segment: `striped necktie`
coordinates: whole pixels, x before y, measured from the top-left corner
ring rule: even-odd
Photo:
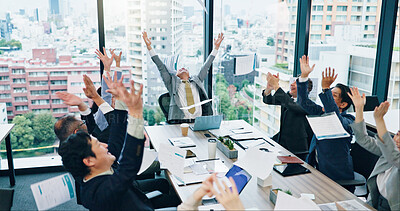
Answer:
[[[187,102],[187,106],[190,106],[194,104],[194,100],[192,92],[191,86],[189,81],[182,81],[185,85],[186,98]],[[192,115],[195,111],[195,108],[191,108],[188,110]]]

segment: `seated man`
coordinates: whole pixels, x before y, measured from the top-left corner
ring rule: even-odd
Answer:
[[[143,86],[141,86],[137,94],[134,86],[134,82],[131,80],[131,93],[128,92],[122,83],[122,79],[115,83],[107,80],[110,90],[108,91],[116,97],[116,104],[114,112],[114,118],[111,118],[109,145],[100,142],[95,138],[84,132],[80,131],[72,135],[60,145],[60,153],[64,167],[75,177],[79,177],[84,178],[81,190],[82,202],[85,207],[91,210],[151,210],[156,207],[150,203],[147,199],[135,186],[131,185],[134,180],[142,162],[144,143],[144,133],[143,106],[141,97]],[[179,210],[195,209],[200,203],[203,196],[207,195],[212,196],[213,181],[215,180],[215,174],[205,181],[201,187],[197,190],[189,200],[178,207]],[[217,199],[227,201],[236,201],[237,208],[243,208],[240,202],[238,205],[238,194],[233,183],[233,191],[226,190],[225,194],[222,190]],[[120,142],[124,140],[124,146],[119,159],[119,166],[115,169],[110,168],[118,156],[113,155],[117,152],[112,142]],[[126,111],[119,109],[124,106],[121,101],[128,107],[129,120],[127,125]]]
[[[366,125],[363,117],[363,113],[365,102],[365,94],[361,96],[357,88],[353,88],[349,94],[354,104],[356,112],[356,117],[355,121],[351,126],[353,129],[357,143],[364,148],[375,155],[380,156],[367,182],[368,188],[370,193],[368,199],[371,205],[378,210],[400,210],[400,191],[398,187],[400,187],[400,129],[393,139],[386,128],[385,122],[383,118],[387,111],[390,105],[387,101],[383,102],[379,107],[375,108],[374,115],[378,134],[373,138],[367,134]]]
[[[283,90],[279,85],[279,75],[273,75],[268,72],[267,79],[268,82],[267,87],[263,92],[263,102],[270,105],[281,105],[280,131],[272,138],[277,142],[303,160],[305,160],[309,150],[309,145],[313,136],[313,133],[305,116],[307,114],[300,105],[296,103],[297,99],[297,84],[295,80],[290,86],[290,91],[286,93]],[[312,82],[309,78],[308,81],[307,94],[311,91],[313,86]],[[293,128],[296,128],[296,136],[293,136]],[[271,90],[275,90],[275,94],[271,95]]]
[[[301,75],[297,82],[298,92],[298,102],[309,115],[320,115],[326,113],[335,112],[346,131],[351,135],[352,131],[350,125],[354,121],[354,117],[352,115],[346,114],[346,110],[351,106],[352,102],[347,93],[349,89],[348,87],[342,84],[337,84],[332,90],[330,87],[337,77],[334,72],[334,68],[332,74],[330,68],[325,70],[322,74],[322,84],[323,92],[319,94],[319,95],[324,107],[319,106],[308,98],[307,90],[309,74],[313,71],[314,67],[309,67],[309,60],[305,55],[300,59],[301,69]],[[310,165],[314,166],[320,171],[333,180],[349,180],[354,179],[353,165],[350,153],[352,136],[344,138],[317,140],[314,134],[310,147],[309,154],[306,160]],[[351,186],[350,190],[354,190]]]
[[[218,35],[218,39],[214,40],[214,49],[209,56],[197,76],[190,77],[188,69],[183,68],[179,69],[175,75],[170,73],[164,63],[160,59],[151,46],[151,41],[146,32],[143,32],[143,38],[152,59],[160,72],[163,81],[171,97],[170,105],[169,109],[168,120],[183,120],[181,119],[189,120],[199,116],[206,116],[213,115],[212,106],[211,102],[189,109],[182,110],[181,108],[196,104],[209,99],[204,87],[204,80],[221,44],[224,38],[222,33]]]

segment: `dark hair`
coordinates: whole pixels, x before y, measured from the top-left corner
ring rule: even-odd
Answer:
[[[83,177],[90,173],[89,167],[84,164],[83,159],[91,156],[95,157],[94,153],[91,149],[91,144],[90,142],[91,138],[89,134],[83,131],[79,131],[75,134],[70,135],[64,142],[61,142],[59,149],[59,153],[62,158],[62,162],[65,169],[69,172],[75,177]]]
[[[77,120],[74,116],[70,115],[67,115],[57,120],[57,121],[54,126],[54,131],[56,135],[60,141],[60,144],[68,138],[68,136],[69,136],[74,133],[74,131],[77,127],[79,120]]]
[[[338,83],[335,87],[339,88],[341,91],[340,95],[341,101],[342,102],[346,102],[347,104],[347,106],[342,110],[345,111],[353,104],[353,103],[351,99],[348,95],[347,93],[351,92],[350,91],[349,87],[340,83]]]
[[[307,91],[310,92],[312,91],[313,87],[313,82],[309,77],[308,79],[308,86]]]

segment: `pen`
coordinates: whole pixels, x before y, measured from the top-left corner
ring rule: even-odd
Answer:
[[[274,147],[274,145],[270,142],[268,140],[264,139],[267,143]]]
[[[211,159],[198,160],[195,162],[204,162],[208,161],[219,160],[219,158],[215,158]]]

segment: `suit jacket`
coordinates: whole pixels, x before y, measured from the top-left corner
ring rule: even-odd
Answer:
[[[380,195],[376,181],[377,176],[392,167],[394,168],[391,172],[386,184],[385,183],[387,194],[387,199],[390,206],[391,210],[400,210],[400,153],[389,133],[386,133],[383,137],[384,144],[380,141],[378,136],[375,137],[375,139],[367,135],[365,121],[358,123],[353,123],[351,126],[353,129],[356,139],[356,142],[361,146],[370,152],[378,156],[380,156],[369,178],[368,177],[367,185],[370,192],[368,199],[372,204],[374,208],[378,209],[378,204]]]
[[[153,61],[156,65],[159,71],[163,81],[171,97],[169,109],[168,120],[177,120],[184,119],[185,116],[183,111],[179,108],[182,108],[178,94],[178,86],[182,83],[179,77],[175,75],[170,73],[164,63],[160,59],[157,55],[151,57]],[[202,67],[198,75],[192,77],[188,80],[195,84],[198,90],[200,97],[200,101],[208,100],[209,99],[206,91],[204,87],[204,79],[206,78],[208,71],[211,66],[215,56],[209,55],[206,61]],[[213,115],[212,107],[212,103],[209,102],[202,105],[202,116],[208,116]]]
[[[320,171],[333,180],[349,180],[354,179],[354,174],[352,158],[350,154],[352,135],[350,137],[344,138],[317,140],[314,134],[310,147],[309,154],[306,160],[310,165],[317,166],[318,170]],[[301,83],[297,80],[298,96],[298,102],[307,113],[311,115],[321,115],[325,113],[335,112],[346,131],[350,134],[353,134],[350,125],[354,121],[355,117],[344,112],[340,113],[340,112],[334,100],[331,90],[329,90],[324,93],[320,93],[319,96],[324,106],[325,112],[323,111],[321,106],[318,105],[309,99],[307,93],[308,81]],[[317,164],[316,157],[318,155],[318,162]]]
[[[274,105],[281,105],[280,130],[277,136],[277,141],[279,144],[295,154],[299,154],[308,153],[309,149],[309,145],[313,136],[313,133],[311,129],[305,116],[307,114],[300,105],[296,103],[289,93],[285,93],[280,87],[273,95],[263,96],[263,102],[267,104]],[[295,128],[296,136],[292,136]]]
[[[81,115],[81,119],[85,121],[88,131],[88,133],[92,135],[98,139],[100,141],[104,143],[108,143],[109,135],[110,131],[109,127],[108,127],[103,130],[101,130],[95,120],[95,118],[93,112],[91,111],[92,112],[88,115],[87,116]],[[111,112],[108,113],[104,115],[102,112],[101,114],[106,122],[107,126],[110,124],[110,119],[112,116]],[[97,113],[100,112],[100,108]]]
[[[140,168],[142,162],[144,143],[145,139],[138,139],[126,133],[127,124],[126,121],[127,112],[120,110],[114,110],[114,118],[111,118],[110,131],[110,138],[108,144],[109,152],[113,154],[118,160],[119,157],[119,165],[114,171],[114,175],[104,175],[95,177],[84,183],[82,183],[81,190],[81,196],[82,204],[87,208],[91,210],[151,210],[153,209],[147,197],[134,185],[132,185]],[[122,146],[123,148],[121,153]]]

